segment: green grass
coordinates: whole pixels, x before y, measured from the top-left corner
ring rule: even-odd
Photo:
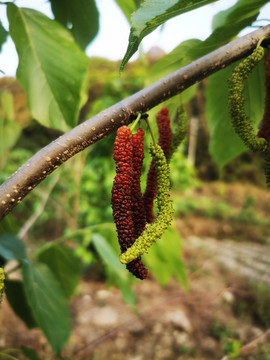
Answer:
[[[269,219],[259,216],[254,206],[256,202],[254,198],[250,197],[246,199],[245,203],[241,207],[236,209],[230,204],[222,200],[217,200],[204,196],[198,197],[200,198],[189,196],[183,196],[173,195],[173,201],[175,212],[175,216],[182,217],[193,216],[197,216],[216,219],[225,220],[246,224],[261,225],[269,225]]]

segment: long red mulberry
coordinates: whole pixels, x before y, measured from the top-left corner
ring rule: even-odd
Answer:
[[[270,141],[270,52],[269,50],[265,63],[266,72],[265,83],[265,87],[266,91],[265,98],[265,104],[264,113],[261,125],[261,127],[258,133],[258,137],[260,137],[266,139],[266,141]]]
[[[143,150],[144,130],[139,128],[136,134],[133,135],[131,140],[133,147],[133,155],[132,159],[133,165],[133,179],[131,192],[132,202],[132,209],[131,207],[133,221],[134,233],[134,240],[141,235],[145,227],[146,223],[146,219],[142,197],[140,181],[142,167],[144,156]],[[141,257],[138,257],[128,264],[126,266],[129,271],[138,278],[142,279],[146,278],[148,273],[147,270],[142,262]]]
[[[113,156],[116,163],[116,175],[113,184],[111,201],[114,219],[118,235],[118,239],[121,251],[122,252],[132,245],[133,241],[133,235],[134,231],[131,207],[132,206],[131,189],[133,176],[131,132],[129,126],[123,126],[117,130],[117,135],[115,140]]]
[[[136,214],[140,212],[139,207],[142,207],[139,198],[141,199],[140,182],[140,175],[143,158],[143,130],[138,130],[137,134],[132,136],[130,128],[126,126],[123,126],[117,130],[117,134],[114,145],[114,151],[113,156],[116,163],[116,175],[113,184],[111,202],[113,211],[113,215],[118,234],[118,239],[121,251],[121,253],[125,252],[133,243],[135,239],[143,230],[145,226],[145,221],[141,214],[136,219]],[[142,262],[140,256],[131,262],[126,268],[140,279],[144,279],[147,275],[147,271]]]
[[[152,223],[155,217],[154,215],[153,208],[154,200],[156,196],[157,190],[157,179],[154,162],[152,161],[148,172],[147,179],[147,183],[145,191],[143,195],[143,201],[146,213],[146,219],[147,223]],[[166,158],[167,158],[169,153],[171,142],[172,134],[170,124],[169,112],[168,108],[162,108],[157,115],[156,119],[159,131],[159,137],[158,144],[162,149]]]

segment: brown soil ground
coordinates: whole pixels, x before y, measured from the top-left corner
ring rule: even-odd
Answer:
[[[115,288],[107,288],[105,283],[84,278],[81,282],[77,294],[70,303],[73,333],[63,353],[63,359],[96,360],[220,360],[224,354],[224,346],[228,348],[234,342],[248,343],[264,333],[270,325],[270,312],[267,307],[263,307],[263,300],[270,300],[268,289],[260,293],[260,299],[248,279],[239,276],[237,272],[231,271],[218,261],[216,256],[205,247],[198,248],[188,241],[191,235],[201,238],[212,237],[218,240],[230,238],[236,241],[255,242],[268,249],[270,232],[267,227],[267,213],[270,209],[270,192],[258,189],[249,185],[237,184],[226,185],[219,182],[202,186],[191,194],[181,195],[183,202],[186,195],[201,202],[202,197],[207,197],[216,202],[223,201],[230,205],[237,215],[245,207],[247,197],[255,199],[248,208],[258,214],[259,220],[238,224],[233,216],[225,219],[219,214],[207,217],[198,209],[175,220],[183,239],[183,255],[187,268],[189,289],[186,293],[173,278],[163,289],[159,286],[153,277],[136,283],[134,287],[137,298],[137,313],[123,302],[120,291]],[[4,297],[1,307],[0,316],[0,349],[17,348],[22,345],[37,349],[41,359],[49,360],[54,358],[45,339],[39,330],[27,330],[23,323],[15,316]],[[270,352],[261,348],[257,353],[245,358],[251,360],[270,360]],[[24,359],[22,355],[14,354],[19,359]]]

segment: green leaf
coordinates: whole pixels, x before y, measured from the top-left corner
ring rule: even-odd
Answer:
[[[191,62],[193,59],[189,54],[190,49],[192,49],[197,46],[201,44],[202,41],[197,39],[192,39],[184,41],[168,54],[164,56],[153,65],[149,73],[149,80],[147,76],[149,84],[154,82],[180,68]]]
[[[120,276],[109,267],[106,267],[106,273],[107,283],[111,285],[117,285],[121,291],[123,299],[128,305],[134,309],[136,309],[136,297],[134,292],[131,287],[131,281],[128,280],[130,277],[127,269],[126,271],[125,269],[126,275],[124,279],[122,276]]]
[[[168,20],[176,16],[213,2],[217,0],[173,0],[169,1],[159,0],[154,1],[150,0],[146,0],[138,10],[133,14],[131,19],[132,21],[128,47],[120,67],[120,71],[122,71],[125,65],[131,57],[137,50],[140,43],[144,37],[153,31],[159,26]]]
[[[124,301],[134,308],[136,303],[136,299],[133,291],[130,286],[130,280],[128,270],[126,270],[124,266],[120,263],[119,259],[114,250],[104,237],[94,232],[92,236],[92,241],[94,246],[100,257],[106,266],[106,270],[108,277],[107,279],[109,284],[116,284],[121,290]]]
[[[92,226],[93,233],[97,233],[102,236],[113,250],[114,251],[114,255],[116,254],[120,254],[120,247],[118,241],[118,237],[115,224],[114,222],[106,222],[108,223],[104,223]]]
[[[36,321],[33,317],[32,312],[26,300],[25,294],[23,288],[22,281],[5,279],[5,292],[9,303],[16,315],[21,318],[29,329],[36,327],[37,327]]]
[[[17,220],[13,214],[14,213],[10,213],[6,216],[5,216],[3,220],[1,220],[0,225],[0,234],[7,233],[13,234],[17,234],[19,231],[19,225]]]
[[[2,90],[0,94],[1,96],[1,112],[6,120],[9,121],[14,121],[15,117],[14,106],[13,96],[12,93],[6,90]]]
[[[19,57],[19,66],[17,70],[17,78],[27,94],[29,108],[33,117],[43,125],[65,131],[76,125],[80,108],[87,98],[87,91],[86,87],[87,77],[88,58],[75,43],[70,33],[57,22],[48,18],[40,12],[30,9],[17,7],[10,2],[7,6],[7,10],[10,27],[10,34],[16,46]]]
[[[26,256],[26,249],[24,244],[17,236],[10,234],[1,234],[0,237],[0,256],[4,258],[4,259],[8,261],[11,260],[21,260],[25,258]]]
[[[39,262],[45,263],[50,269],[53,273],[56,278],[59,282],[64,292],[66,297],[69,298],[73,295],[76,289],[82,274],[82,266],[80,261],[78,257],[74,254],[73,250],[66,246],[60,244],[50,243],[42,247],[38,253],[38,258]]]
[[[189,55],[189,50],[200,44],[202,40],[194,39],[189,39],[191,40],[184,41],[171,52],[164,56],[153,65],[151,69],[147,78],[147,84],[151,85],[150,84],[171,73],[184,66],[192,61],[192,59]],[[181,103],[186,103],[195,95],[198,84],[195,84],[184,91],[183,91],[179,97],[174,97],[165,102],[163,105],[169,107],[171,116],[171,118],[174,118],[173,114],[175,114],[177,109]]]
[[[52,347],[54,353],[59,354],[65,345],[70,335],[71,329],[69,311],[64,293],[55,277],[47,265],[39,263],[35,264],[34,265],[24,260],[22,269],[24,289],[27,301],[31,309],[37,323],[42,330]]]
[[[256,1],[252,0],[239,0],[236,4],[230,8],[217,14],[213,20],[213,31],[211,35],[204,41],[199,44],[193,48],[189,50],[189,56],[194,60],[204,55],[209,53],[222,46],[230,41],[242,30],[253,23],[258,17],[260,8],[266,4],[269,0],[260,0]]]
[[[9,152],[14,146],[16,143],[21,133],[21,128],[20,124],[14,121],[9,121],[5,118],[1,116],[0,117],[0,169],[3,169],[6,163]]]
[[[221,168],[231,160],[243,152],[247,150],[246,146],[235,132],[232,126],[228,106],[228,81],[233,69],[238,64],[234,64],[210,76],[206,91],[206,97],[207,101],[206,108],[206,115],[210,130],[210,140],[209,149],[214,161]],[[264,79],[265,71],[263,60],[253,71],[249,76],[245,83],[246,114],[256,129],[262,118],[264,109],[264,98],[265,90]]]
[[[157,62],[153,66],[150,71],[150,75],[149,84],[184,66],[194,60],[206,54],[227,43],[233,38],[244,28],[252,24],[256,19],[259,13],[260,8],[268,1],[266,0],[260,0],[255,2],[252,0],[239,0],[235,5],[228,9],[219,13],[214,17],[213,24],[213,33],[204,41],[196,39],[191,39],[183,42],[168,54],[163,57]]]
[[[215,30],[220,27],[227,26],[228,28],[235,23],[242,23],[243,21],[247,21],[247,25],[243,24],[243,27],[248,25],[254,21],[257,17],[259,13],[260,8],[266,4],[269,0],[238,0],[238,2],[234,5],[228,9],[222,11],[215,15],[212,22],[212,26],[213,30]]]
[[[8,33],[3,26],[0,20],[0,52],[2,49],[2,45],[6,42],[8,34]]]
[[[181,258],[181,238],[177,230],[171,227],[164,233],[162,238],[155,243],[150,249],[148,254],[143,256],[143,258],[150,270],[154,275],[158,281],[161,285],[165,285],[173,275],[176,275],[178,281],[182,284],[185,289],[187,289],[187,281],[186,276],[185,267]]]
[[[41,360],[36,351],[33,349],[23,346],[21,346],[21,350],[24,356],[28,358],[30,360]]]
[[[71,0],[50,0],[52,10],[55,16],[55,19],[70,30],[74,37],[75,41],[79,44],[82,49],[85,49],[88,44],[94,39],[98,32],[99,28],[99,14],[94,0],[81,0],[77,1]]]
[[[11,150],[17,141],[20,135],[21,131],[21,125],[17,122],[15,120],[14,110],[13,97],[9,91],[3,90],[0,94],[0,107],[1,111],[0,120],[0,169],[4,168],[9,150]]]
[[[134,1],[135,0],[115,0],[115,1],[122,11],[126,17],[129,23],[131,23],[131,15],[136,9],[136,5]]]
[[[104,237],[96,233],[92,233],[92,241],[95,248],[104,263],[108,266],[112,268],[115,272],[120,273],[124,268],[124,266],[120,263],[119,259],[113,250]]]

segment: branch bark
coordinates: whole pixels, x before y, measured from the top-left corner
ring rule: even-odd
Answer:
[[[38,152],[23,165],[8,179],[0,186],[0,220],[10,212],[28,193],[62,164],[76,154],[97,141],[107,136],[121,126],[129,123],[133,121],[136,113],[141,112],[147,112],[152,108],[186,89],[190,86],[251,53],[260,38],[270,36],[270,24],[237,39],[180,69],[107,109],[81,124],[49,144]]]

